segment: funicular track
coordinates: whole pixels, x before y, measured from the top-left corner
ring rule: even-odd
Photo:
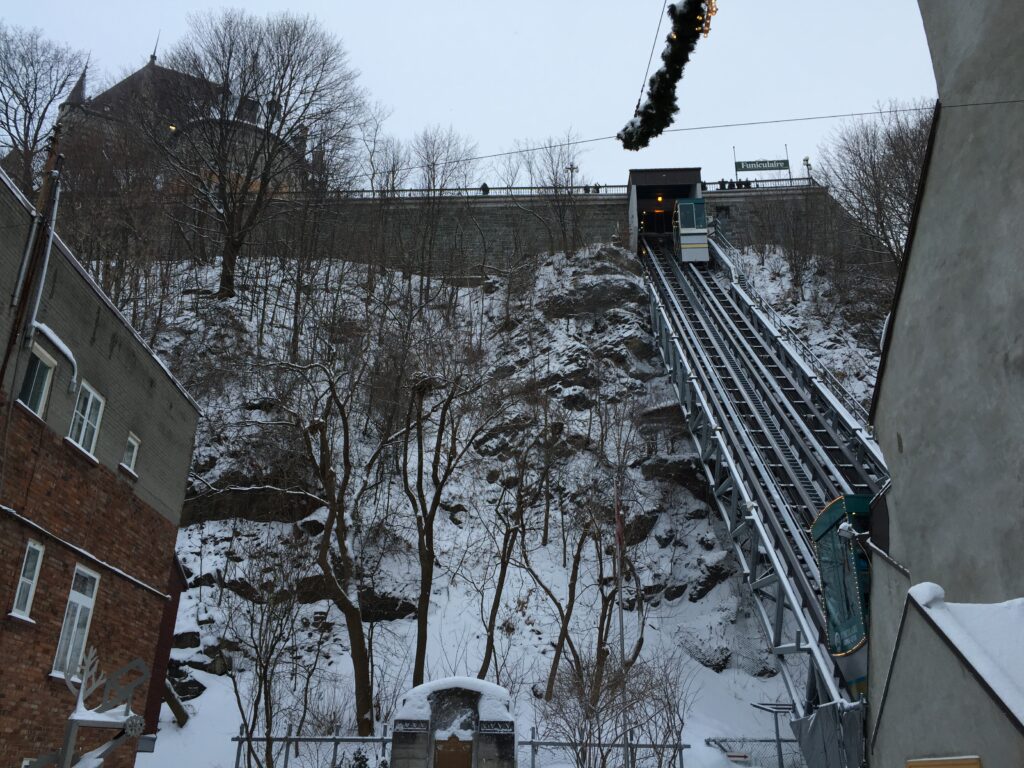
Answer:
[[[732,266],[714,243],[711,251],[726,274],[724,280],[707,265],[682,264],[672,255],[670,240],[647,236],[640,243],[649,278],[648,287],[654,329],[713,492],[714,502],[727,529],[753,598],[752,603],[795,707],[794,717],[803,717],[816,707],[836,705],[846,697],[841,677],[824,644],[825,621],[820,596],[820,579],[808,534],[809,525],[824,506],[841,494],[877,492],[885,480],[885,465],[863,426],[826,387],[734,278]]]

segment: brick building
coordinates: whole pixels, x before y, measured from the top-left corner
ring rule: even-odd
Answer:
[[[7,176],[0,174],[0,332],[6,350],[0,399],[0,728],[0,768],[12,768],[61,747],[68,715],[76,704],[64,678],[77,676],[85,650],[95,646],[103,672],[109,673],[138,657],[155,670],[149,683],[152,700],[162,692],[168,644],[159,642],[163,616],[173,609],[179,574],[175,569],[174,545],[198,416],[198,407],[86,273],[59,238],[54,237],[48,258],[25,270],[34,210]],[[137,742],[129,740],[110,754],[106,766],[132,765]],[[82,750],[95,747],[117,733],[83,730],[78,742]],[[135,713],[148,712],[146,691],[139,691],[132,702]],[[45,228],[35,240],[43,244]]]

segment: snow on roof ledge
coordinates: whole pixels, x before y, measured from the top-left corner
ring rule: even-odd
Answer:
[[[909,596],[921,609],[1018,721],[1024,725],[1024,664],[1020,664],[1021,640],[1024,635],[1024,597],[997,603],[946,603],[943,588],[929,581],[910,587]]]
[[[478,715],[481,720],[508,721],[513,719],[510,712],[510,696],[507,690],[495,684],[474,678],[464,677],[448,677],[422,684],[413,688],[402,697],[401,703],[394,716],[394,720],[430,720],[429,696],[437,691],[455,689],[462,689],[480,693],[481,697],[478,707]]]

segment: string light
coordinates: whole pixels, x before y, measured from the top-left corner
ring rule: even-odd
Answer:
[[[703,37],[707,38],[711,29],[711,18],[717,14],[718,10],[717,0],[706,0],[706,11],[704,16],[697,18],[702,18],[703,22],[701,29]]]

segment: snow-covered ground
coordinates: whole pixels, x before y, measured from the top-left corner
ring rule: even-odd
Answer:
[[[685,476],[691,455],[672,406],[672,393],[649,339],[641,277],[633,257],[621,249],[592,247],[577,254],[554,256],[539,266],[534,289],[517,298],[510,323],[505,310],[505,286],[460,289],[460,312],[485,317],[489,359],[512,388],[527,377],[542,378],[564,424],[564,482],[581,484],[594,470],[594,457],[584,437],[593,427],[595,403],[634,402],[639,409],[610,411],[616,419],[643,419],[645,414],[662,413],[658,426],[638,424],[647,441],[646,452],[629,467],[633,519],[650,527],[635,548],[637,567],[651,607],[644,621],[644,659],[673,659],[692,699],[682,738],[693,747],[686,755],[687,766],[722,768],[731,764],[703,740],[718,736],[771,737],[773,718],[750,707],[753,702],[785,700],[785,690],[773,671],[729,556],[718,541],[715,522]],[[272,535],[316,542],[315,526],[210,520],[181,529],[177,549],[193,585],[182,597],[176,630],[179,642],[171,657],[205,691],[185,704],[193,717],[180,729],[164,705],[156,753],[137,757],[140,768],[233,766],[240,717],[229,677],[206,671],[223,622],[223,596],[212,575],[245,574],[246,563],[237,555],[245,538]],[[485,445],[467,463],[445,497],[446,506],[459,512],[438,515],[437,561],[430,612],[427,678],[476,674],[483,652],[483,594],[489,599],[494,567],[478,553],[491,551],[485,523],[502,490],[491,474],[498,462]],[[559,624],[552,606],[525,570],[513,563],[502,603],[496,663],[501,683],[509,687],[520,739],[549,731],[536,690],[544,685]],[[265,470],[266,462],[243,448],[259,431],[239,415],[254,393],[231,379],[197,393],[208,418],[200,433],[196,464],[205,484]],[[235,348],[258,350],[253,317],[222,312],[216,321],[186,305],[156,345],[180,366],[213,338],[224,335]],[[328,600],[315,600],[303,606],[302,627],[330,625],[324,645],[325,705],[351,713],[351,672],[343,619]],[[409,685],[416,626],[412,617],[374,623],[375,656],[381,671],[377,683],[386,715]],[[829,352],[854,381],[873,381],[873,367],[861,349],[838,330],[802,314],[808,307],[799,303],[784,312],[818,349]],[[414,556],[391,553],[373,585],[378,592],[414,601],[417,576]],[[557,595],[566,593],[568,577],[556,524],[549,545],[532,547],[533,568]],[[581,643],[591,642],[600,601],[590,556],[584,561],[590,585],[581,591],[573,625]],[[751,280],[771,301],[786,294],[784,274],[751,272]],[[263,345],[282,344],[287,332],[270,330]],[[625,615],[630,639],[637,635],[637,613]],[[852,359],[864,359],[861,373],[850,367]],[[664,413],[675,414],[676,423],[666,426]]]

